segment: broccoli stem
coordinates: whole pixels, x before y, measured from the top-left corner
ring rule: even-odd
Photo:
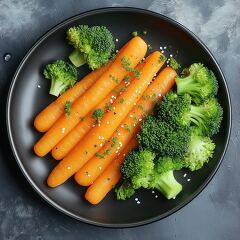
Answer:
[[[85,64],[86,62],[86,61],[82,52],[81,52],[77,49],[75,49],[69,56],[70,61],[71,61],[74,66],[79,67]]]
[[[158,180],[157,183],[158,185],[154,187],[161,192],[167,199],[171,199],[177,196],[182,190],[182,185],[179,183],[177,181],[174,176],[172,169],[171,171],[166,172],[160,175]]]
[[[56,97],[60,95],[66,88],[66,84],[63,83],[63,81],[57,81],[51,80],[51,84],[49,93],[52,95],[56,96]]]

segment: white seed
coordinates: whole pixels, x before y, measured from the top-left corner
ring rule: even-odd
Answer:
[[[37,85],[38,88],[41,88],[41,85]]]
[[[183,176],[185,178],[187,176],[186,172]]]
[[[191,179],[187,179],[188,182],[192,180]]]

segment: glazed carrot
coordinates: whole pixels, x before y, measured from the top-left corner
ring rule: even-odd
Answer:
[[[123,120],[134,105],[140,98],[155,74],[157,73],[161,65],[160,58],[160,52],[156,51],[149,56],[143,66],[140,73],[139,79],[133,80],[126,91],[122,95],[118,97],[113,105],[113,111],[107,112],[101,120],[101,124],[96,126],[90,130],[78,144],[74,148],[53,170],[48,178],[48,184],[51,188],[59,185],[66,181],[70,177],[74,174],[91,158],[95,155],[95,154],[101,147],[111,136],[118,126]]]
[[[118,183],[121,177],[120,168],[121,164],[123,161],[126,154],[137,146],[137,141],[135,137],[129,142],[129,143],[122,151],[119,156],[115,159],[113,161],[107,168],[94,182],[87,190],[86,194],[85,195],[86,200],[90,202],[92,204],[98,204],[107,194],[107,193],[111,191],[114,186]]]
[[[165,67],[160,73],[152,83],[148,87],[144,93],[142,98],[138,101],[136,106],[134,107],[123,121],[118,129],[114,133],[111,138],[111,142],[106,143],[100,150],[99,153],[89,160],[75,175],[75,179],[77,183],[83,186],[88,186],[92,184],[95,180],[106,168],[116,156],[120,149],[124,148],[128,143],[132,137],[136,136],[137,132],[138,132],[140,127],[140,123],[145,115],[149,114],[154,106],[154,102],[161,99],[173,86],[175,82],[176,71],[169,67]],[[109,155],[103,154],[108,151]]]
[[[90,73],[77,83],[71,88],[69,89],[60,96],[53,102],[50,104],[37,115],[34,121],[34,125],[36,129],[40,132],[46,132],[64,112],[64,108],[67,101],[73,102],[87,90],[104,72],[108,69],[112,62],[111,60],[108,64]]]
[[[57,160],[63,159],[83,137],[96,123],[92,117],[92,112],[90,112],[86,117],[82,119],[75,128],[71,130],[71,132],[62,139],[52,150],[52,156]],[[113,103],[118,95],[125,91],[132,80],[134,76],[135,75],[131,73],[126,81],[121,82],[98,106],[94,108],[97,109],[102,109],[106,111],[110,111],[108,110],[111,109]],[[138,70],[142,69],[143,64],[141,63],[135,68]]]
[[[120,83],[127,74],[129,70],[136,66],[143,58],[147,50],[147,46],[145,42],[139,37],[133,37],[125,46],[105,73],[81,96],[72,104],[70,116],[63,114],[35,145],[34,148],[35,153],[39,156],[44,156],[65,136],[78,124],[81,118],[85,116],[100,102]],[[123,59],[128,59],[130,64],[126,67],[123,63]]]

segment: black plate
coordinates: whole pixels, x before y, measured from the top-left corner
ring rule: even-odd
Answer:
[[[225,79],[216,61],[208,49],[195,35],[178,23],[164,16],[149,11],[130,8],[108,8],[87,12],[69,19],[58,25],[48,32],[30,49],[17,70],[10,88],[7,106],[7,124],[11,145],[17,161],[23,173],[33,187],[46,201],[59,210],[72,217],[85,222],[106,227],[125,227],[136,226],[152,222],[163,218],[181,208],[195,197],[208,183],[220,165],[228,143],[231,125],[231,108],[229,95]],[[224,110],[224,117],[220,132],[215,138],[217,146],[214,156],[208,165],[199,171],[191,173],[187,171],[187,177],[182,177],[186,171],[177,172],[177,177],[184,187],[182,193],[174,200],[167,200],[159,194],[157,199],[151,191],[141,191],[128,201],[117,201],[112,191],[100,205],[93,206],[84,200],[85,189],[80,187],[72,180],[55,189],[48,188],[45,181],[49,173],[56,163],[51,157],[39,158],[32,153],[32,146],[42,136],[33,129],[33,120],[37,113],[54,99],[48,93],[50,83],[42,77],[42,69],[44,65],[56,59],[65,58],[70,53],[71,47],[66,43],[65,33],[68,28],[78,24],[101,25],[107,26],[118,40],[117,48],[121,47],[131,36],[131,32],[136,30],[140,32],[147,30],[147,35],[143,37],[149,42],[154,49],[166,46],[165,52],[167,56],[172,53],[181,63],[183,67],[195,62],[202,62],[215,72],[220,85],[218,98]],[[85,75],[88,70],[83,68],[80,75]],[[137,204],[135,200],[136,196],[142,204]],[[188,183],[187,179],[192,179]]]

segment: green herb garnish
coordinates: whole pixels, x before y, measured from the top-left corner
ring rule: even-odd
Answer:
[[[71,112],[71,102],[70,101],[66,101],[65,106],[65,111],[67,116],[70,116]]]

